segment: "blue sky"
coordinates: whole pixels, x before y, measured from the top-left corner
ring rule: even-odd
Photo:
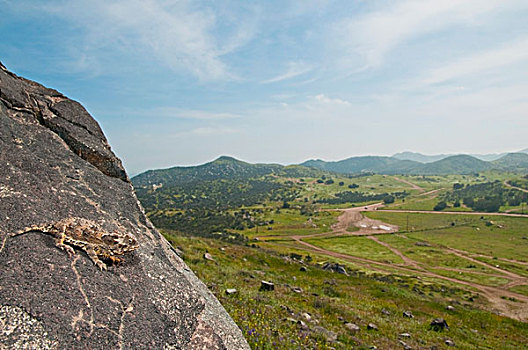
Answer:
[[[206,1],[136,0],[46,1],[0,0],[0,60],[12,71],[56,89],[83,104],[102,126],[115,152],[122,158],[129,173],[136,174],[146,169],[203,163],[223,154],[254,162],[298,163],[310,158],[335,160],[357,155],[389,155],[406,150],[428,153],[492,153],[528,148],[528,1],[510,0],[327,1],[323,0],[282,1]]]

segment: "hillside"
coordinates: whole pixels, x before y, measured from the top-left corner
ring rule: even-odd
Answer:
[[[447,154],[425,155],[420,153],[414,152],[403,152],[397,153],[391,157],[402,160],[411,160],[423,163],[429,163],[443,159],[458,154]],[[491,154],[468,154],[471,156],[480,160],[487,161],[493,161],[498,159],[506,155],[508,153],[493,153]],[[519,153],[528,153],[528,148],[527,150],[519,151]]]
[[[252,348],[350,349],[445,348],[454,344],[459,349],[484,348],[518,349],[526,343],[528,335],[525,321],[528,316],[527,271],[525,267],[526,219],[522,214],[528,198],[524,192],[504,186],[503,179],[522,180],[522,175],[491,172],[441,176],[385,175],[366,173],[351,175],[319,171],[318,177],[284,175],[287,168],[304,173],[306,168],[294,165],[275,173],[254,178],[225,178],[136,189],[148,216],[219,299],[242,330]],[[469,156],[454,156],[437,163],[435,171],[482,167],[482,162]],[[432,320],[440,317],[448,323],[450,330],[440,331],[431,326]],[[369,165],[381,167],[394,162],[372,158]],[[446,203],[443,209],[434,209],[441,202]],[[487,215],[481,211],[501,212]]]
[[[439,160],[423,163],[411,160],[403,160],[391,157],[371,156],[354,157],[339,161],[326,162],[322,160],[308,160],[300,165],[346,174],[352,174],[366,172],[370,172],[382,174],[398,174],[431,175],[468,174],[491,170],[503,170],[528,171],[528,154],[520,153],[511,153],[505,155],[498,159],[493,161],[485,161],[469,155],[458,155],[448,156]],[[427,159],[417,155],[414,159]],[[397,154],[398,158],[406,155]]]
[[[406,173],[420,165],[418,162],[407,160],[401,160],[390,157],[378,156],[362,156],[360,157],[351,157],[341,161],[327,162],[320,160],[309,160],[301,164],[301,165],[339,173],[350,173],[350,174],[363,172],[384,173],[388,173],[392,174],[399,173]]]
[[[492,162],[492,165],[503,170],[514,171],[525,171],[528,167],[528,154],[524,153],[510,153],[499,159]]]
[[[135,186],[145,186],[157,184],[161,184],[168,186],[189,182],[224,179],[245,178],[250,178],[262,176],[279,172],[282,166],[270,164],[251,164],[226,156],[222,156],[215,160],[198,166],[182,167],[174,167],[166,169],[154,170],[150,170],[134,177],[133,182]]]
[[[245,179],[256,178],[268,175],[277,175],[281,174],[295,176],[318,176],[321,172],[310,168],[296,165],[284,166],[277,164],[252,164],[226,156],[222,156],[215,160],[202,165],[185,167],[174,167],[166,169],[152,170],[147,171],[136,176],[132,180],[133,184],[137,187],[149,186],[162,184],[164,186],[180,185],[186,183],[200,181]]]
[[[458,155],[445,158],[438,161],[426,164],[420,165],[410,170],[409,174],[430,175],[438,174],[442,175],[451,174],[467,174],[489,170],[493,167],[489,162],[483,161],[468,155]]]
[[[423,163],[428,163],[437,161],[446,158],[450,156],[449,154],[427,155],[421,154],[422,153],[413,152],[405,151],[407,152],[402,152],[394,154],[392,157],[401,160],[409,160],[418,162]]]

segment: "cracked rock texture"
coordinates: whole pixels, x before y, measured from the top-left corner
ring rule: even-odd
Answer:
[[[98,124],[80,104],[67,98],[58,92],[17,76],[0,64],[0,349],[22,348],[45,349],[250,349],[239,329],[216,299],[180,259],[170,245],[150,223],[135,196],[132,186],[120,161],[112,152]],[[53,222],[68,217],[81,217],[95,221],[109,231],[121,226],[137,237],[140,247],[125,257],[122,263],[109,266],[107,272],[98,269],[83,250],[76,249],[73,257],[56,247],[52,236],[33,231],[17,236],[11,236],[25,227]]]

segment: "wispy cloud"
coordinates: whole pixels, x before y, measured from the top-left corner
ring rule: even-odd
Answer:
[[[326,104],[339,105],[352,105],[348,101],[337,98],[331,98],[323,94],[320,94],[315,96],[315,100],[322,103]]]
[[[460,58],[453,62],[433,70],[429,72],[424,80],[425,84],[433,84],[446,82],[485,71],[497,69],[520,62],[528,62],[528,38],[524,38],[487,51]]]
[[[304,62],[289,62],[287,71],[284,73],[269,79],[263,81],[262,83],[268,84],[269,83],[274,83],[282,81],[296,77],[307,73],[313,70],[314,67]]]
[[[360,71],[370,68],[377,67],[383,64],[388,54],[403,43],[457,25],[475,25],[480,16],[520,2],[516,0],[506,3],[500,0],[468,0],[464,1],[454,0],[408,0],[392,3],[390,5],[384,4],[369,12],[342,20],[335,25],[333,34],[334,40],[344,53],[341,60],[344,65],[355,71]]]
[[[204,136],[213,135],[221,135],[237,133],[240,131],[238,129],[221,127],[199,127],[201,128],[196,128],[189,131],[188,133],[196,135]]]
[[[239,118],[242,116],[234,113],[220,112],[213,112],[201,110],[187,110],[178,108],[168,107],[161,107],[148,111],[149,114],[154,115],[165,117],[174,118],[188,119],[199,120],[217,120],[234,119]],[[147,113],[144,111],[140,112],[144,115]]]
[[[182,109],[184,108],[165,106],[167,107],[140,108],[128,109],[122,108],[118,111],[105,110],[100,112],[110,115],[118,116],[119,115],[125,115],[129,117],[138,117],[143,120],[150,121],[157,117],[161,121],[168,119],[172,119],[176,120],[181,119],[187,119],[193,121],[225,121],[235,119],[242,118],[242,115],[236,113],[226,112],[214,112],[205,110],[191,109]]]
[[[80,0],[47,3],[39,8],[60,17],[63,20],[70,21],[80,30],[81,36],[80,40],[81,44],[76,47],[79,68],[93,69],[95,61],[105,56],[105,52],[119,50],[124,54],[122,58],[131,56],[137,59],[143,58],[147,63],[153,59],[175,71],[189,73],[203,80],[222,80],[236,78],[221,56],[233,51],[248,41],[253,32],[242,20],[242,25],[226,30],[225,37],[218,35],[217,31],[220,21],[212,10],[187,0],[177,1],[159,1],[121,0],[112,1],[96,0],[87,2]]]

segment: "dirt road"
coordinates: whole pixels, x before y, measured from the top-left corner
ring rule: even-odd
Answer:
[[[412,187],[412,188],[421,192],[425,192],[425,190],[421,187],[407,180],[399,178],[395,176],[391,177],[397,181],[404,183]]]
[[[459,211],[438,211],[416,210],[412,210],[384,209],[383,212],[407,213],[418,213],[435,214],[444,215],[448,214],[457,215],[468,215],[491,216],[502,216],[517,217],[521,217],[528,218],[528,214],[503,213],[489,212],[481,212]]]
[[[518,187],[510,184],[506,179],[504,182],[504,184],[505,186],[510,188],[518,190],[524,192],[528,193],[528,190],[523,188]]]
[[[447,254],[453,254],[470,262],[484,266],[499,273],[492,276],[507,279],[508,283],[502,286],[490,286],[452,277],[446,276],[430,271],[431,267],[446,270],[450,270],[449,268],[425,266],[403,254],[401,251],[387,243],[380,240],[373,235],[389,234],[399,231],[397,226],[370,219],[362,215],[362,211],[373,211],[383,207],[383,203],[377,203],[363,207],[344,209],[335,209],[343,213],[338,218],[338,222],[332,226],[332,232],[303,235],[277,236],[279,237],[293,240],[299,248],[306,251],[349,261],[372,270],[385,271],[383,268],[395,269],[405,273],[430,277],[451,282],[476,289],[485,297],[497,313],[522,321],[528,321],[528,297],[508,290],[513,286],[528,285],[528,278],[473,258],[470,253],[449,247],[443,248]],[[404,264],[394,264],[341,253],[319,247],[303,240],[315,237],[336,237],[345,235],[354,236],[364,236],[388,249],[403,260]],[[399,210],[383,210],[388,212],[413,213],[423,213],[473,215],[497,215],[519,217],[528,217],[518,214],[495,213],[455,212],[442,212]],[[459,269],[450,269],[461,274],[471,274],[471,272]],[[360,229],[351,233],[346,230],[354,226]],[[478,271],[479,276],[484,274]],[[266,236],[261,239],[272,237]]]
[[[404,273],[414,275],[425,276],[447,281],[461,285],[471,287],[479,291],[488,301],[496,312],[505,316],[522,321],[528,321],[528,297],[517,293],[512,292],[505,288],[488,286],[483,285],[438,274],[427,270],[419,266],[417,262],[413,261],[413,267],[418,266],[416,269],[395,264],[387,263],[359,257],[349,255],[321,248],[297,238],[295,240],[303,250],[314,253],[317,253],[352,262],[359,265],[373,270],[384,271],[381,267],[385,267],[398,270]],[[528,283],[527,278],[513,279],[510,283],[514,285],[522,285]]]

